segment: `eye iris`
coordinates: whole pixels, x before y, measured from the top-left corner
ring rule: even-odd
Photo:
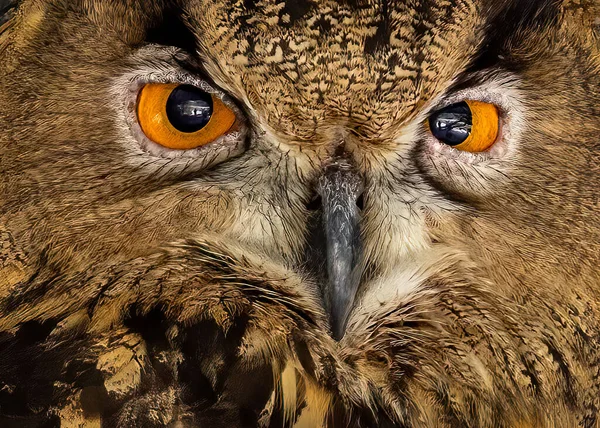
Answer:
[[[468,138],[471,133],[472,127],[472,113],[469,105],[465,102],[454,104],[442,109],[430,116],[429,121],[429,126],[433,135],[438,139],[448,145],[452,146],[456,146],[464,142]]]
[[[170,123],[179,131],[186,133],[191,133],[199,131],[209,123],[213,113],[213,103],[211,95],[191,85],[181,85],[174,89],[168,98],[166,107],[167,117]]]

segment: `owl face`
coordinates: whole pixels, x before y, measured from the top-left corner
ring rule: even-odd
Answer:
[[[435,351],[410,348],[446,330],[430,314],[453,312],[451,298],[427,307],[428,328],[399,337],[403,320],[416,325],[425,321],[413,299],[436,299],[449,289],[471,297],[481,307],[500,301],[522,302],[529,293],[553,303],[564,290],[596,286],[600,231],[597,220],[599,101],[596,32],[579,6],[547,2],[487,1],[268,1],[100,2],[25,1],[0,36],[0,116],[1,220],[27,254],[32,266],[49,268],[66,275],[90,271],[108,261],[114,265],[151,256],[182,241],[201,240],[228,246],[263,270],[275,266],[297,279],[289,291],[303,298],[300,308],[315,315],[313,360],[326,354],[358,384],[339,387],[352,402],[362,386],[388,382],[400,365],[399,355],[435,355]],[[65,297],[64,304],[75,308],[83,282]],[[50,309],[40,304],[27,313],[41,318]]]

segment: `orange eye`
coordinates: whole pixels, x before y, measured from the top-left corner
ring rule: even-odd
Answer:
[[[139,95],[137,111],[139,124],[147,137],[156,143],[169,149],[184,150],[192,149],[209,144],[230,131],[236,122],[235,113],[230,109],[218,98],[194,86],[188,85],[152,83],[144,86]]]
[[[433,113],[429,118],[428,123],[429,130],[438,140],[459,150],[470,152],[482,152],[490,148],[497,141],[500,126],[498,109],[495,105],[479,101],[469,100],[450,105]]]

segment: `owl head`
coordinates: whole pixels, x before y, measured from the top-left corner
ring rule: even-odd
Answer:
[[[114,0],[24,0],[5,12],[0,29],[0,326],[7,351],[0,351],[0,385],[15,386],[5,400],[39,401],[39,414],[65,421],[94,414],[109,426],[201,426],[275,425],[468,426],[567,426],[596,419],[600,274],[599,170],[600,100],[599,7],[595,1],[437,0]],[[140,353],[139,367],[116,364],[123,352]],[[10,413],[11,418],[31,417],[31,404]],[[27,379],[21,364],[31,361]]]

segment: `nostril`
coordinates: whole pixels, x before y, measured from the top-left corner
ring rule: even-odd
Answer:
[[[322,205],[322,200],[320,195],[316,194],[315,196],[306,206],[309,211],[316,211],[320,209]]]
[[[356,206],[362,211],[364,208],[364,195],[362,192],[356,201]]]

